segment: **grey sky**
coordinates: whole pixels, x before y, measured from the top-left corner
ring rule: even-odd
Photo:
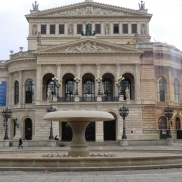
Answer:
[[[26,38],[28,34],[28,23],[24,16],[24,15],[29,14],[29,10],[33,8],[32,7],[33,0],[0,0],[0,46],[0,60],[5,60],[9,59],[10,50],[14,50],[14,52],[18,52],[20,47],[24,47],[23,51],[27,50],[27,42]],[[151,41],[155,40],[163,42],[167,42],[169,44],[175,45],[178,49],[182,50],[182,25],[181,21],[182,15],[182,0],[145,0],[146,7],[149,13],[153,14],[150,25],[150,34],[152,37]],[[38,0],[40,10],[43,10],[62,6],[70,4],[74,4],[79,2],[83,2],[85,0],[79,1],[81,0]],[[125,7],[125,8],[138,9],[139,0],[111,0],[113,1],[107,0],[94,0],[97,2]]]

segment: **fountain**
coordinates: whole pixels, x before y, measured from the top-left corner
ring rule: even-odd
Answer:
[[[43,119],[49,121],[53,121],[68,122],[72,128],[73,136],[70,146],[70,150],[68,152],[68,156],[76,157],[80,156],[81,157],[85,157],[89,156],[89,152],[87,143],[85,139],[85,132],[86,128],[90,122],[105,121],[109,121],[114,120],[114,116],[109,113],[101,111],[58,111],[54,112],[51,112],[46,114]]]

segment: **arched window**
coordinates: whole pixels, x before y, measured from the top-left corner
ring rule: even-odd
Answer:
[[[180,118],[178,116],[176,119],[176,130],[180,130]]]
[[[158,101],[161,102],[165,102],[166,100],[166,80],[162,77],[161,76],[158,80],[157,85],[158,94],[157,92],[158,97]]]
[[[29,79],[26,81],[25,89],[26,91],[26,101],[24,102],[29,103],[33,103],[34,101],[34,87],[33,80]]]
[[[71,100],[74,96],[74,84],[75,84],[73,79],[71,78],[70,78],[66,80],[65,85],[65,96],[67,101]]]
[[[180,85],[178,79],[175,78],[174,81],[174,102],[176,103],[180,103]]]
[[[128,88],[130,91],[130,97],[132,100],[131,95],[131,91],[132,93],[131,87],[131,83],[130,79],[126,78],[125,79],[121,81],[121,89],[124,96],[124,100],[126,100],[125,91],[127,87],[128,87]]]
[[[95,92],[94,84],[93,80],[89,78],[85,79],[83,87],[83,94],[85,101],[94,101],[95,95],[94,90]]]
[[[112,80],[108,78],[105,78],[102,83],[103,83],[103,89],[104,95],[108,96],[112,96],[113,94],[113,87]]]
[[[161,116],[158,121],[159,130],[160,129],[167,129],[167,121],[166,117],[162,116]]]
[[[15,93],[14,100],[14,104],[18,104],[19,102],[19,82],[17,80],[15,83]]]

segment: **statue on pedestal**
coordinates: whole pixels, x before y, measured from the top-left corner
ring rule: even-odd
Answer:
[[[129,91],[128,87],[126,87],[125,94],[126,99],[129,100],[130,100],[130,89]]]
[[[47,95],[47,99],[48,101],[52,100],[52,90],[49,86],[48,88]]]
[[[91,24],[86,24],[86,29],[85,33],[84,35],[83,30],[81,34],[83,36],[94,36],[96,34],[94,30],[92,34],[91,28]]]

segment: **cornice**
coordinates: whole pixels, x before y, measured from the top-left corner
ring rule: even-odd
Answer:
[[[36,61],[36,58],[20,58],[22,59],[18,59],[10,60],[6,61],[5,65],[7,66],[12,63],[24,61],[28,61],[33,60],[31,61]]]

